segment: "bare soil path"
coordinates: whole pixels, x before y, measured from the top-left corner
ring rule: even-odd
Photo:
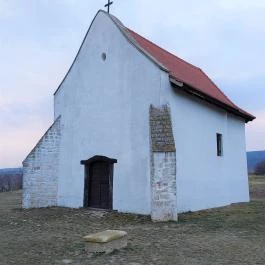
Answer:
[[[0,265],[14,264],[18,265],[57,264],[78,264],[101,265],[105,264],[124,265],[166,265],[185,264],[189,265],[238,264],[242,265],[265,264],[265,177],[251,177],[251,195],[253,199],[250,203],[234,205],[217,209],[184,214],[180,215],[178,223],[171,222],[165,223],[152,223],[149,217],[125,214],[97,212],[93,212],[82,209],[50,208],[25,210],[21,210],[21,192],[0,193]],[[127,231],[129,236],[129,243],[127,248],[108,255],[100,254],[89,255],[85,253],[82,237],[87,234],[106,229],[119,229]]]

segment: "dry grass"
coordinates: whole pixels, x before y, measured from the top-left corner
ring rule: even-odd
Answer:
[[[265,175],[263,176],[261,176],[251,175],[249,179],[250,179],[250,194],[253,202],[254,201],[264,201],[265,199]]]
[[[46,264],[113,264],[117,265],[158,264],[165,265],[182,264],[195,265],[220,264],[265,264],[265,177],[251,177],[250,182],[252,201],[246,204],[239,204],[216,209],[180,215],[180,222],[158,223],[152,223],[148,217],[133,215],[112,213],[92,212],[82,209],[78,210],[59,208],[21,210],[21,192],[0,193],[0,264],[6,265],[13,264],[25,264],[29,265]],[[121,229],[127,231],[129,236],[129,244],[127,248],[109,255],[87,255],[84,250],[84,246],[81,237],[87,234],[105,229]]]

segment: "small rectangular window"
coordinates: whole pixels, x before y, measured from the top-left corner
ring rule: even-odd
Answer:
[[[222,134],[218,133],[216,134],[217,146],[217,156],[223,156],[223,147],[222,138]]]

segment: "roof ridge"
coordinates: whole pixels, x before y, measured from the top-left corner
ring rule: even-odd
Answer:
[[[145,37],[144,37],[133,30],[129,29],[131,28],[126,27],[127,30],[131,31],[135,34],[139,35],[142,38],[151,43],[158,48],[172,56],[173,56],[184,63],[189,65],[194,68],[197,69],[201,70],[200,68],[190,63],[174,54],[175,53],[170,52],[167,50],[161,47],[152,41],[151,41]]]

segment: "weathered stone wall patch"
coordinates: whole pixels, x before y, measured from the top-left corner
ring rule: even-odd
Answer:
[[[174,152],[175,150],[175,145],[172,127],[171,121],[170,110],[168,105],[164,105],[160,108],[155,108],[152,104],[150,107],[150,125],[152,152]]]
[[[150,123],[151,157],[151,216],[153,221],[162,221],[177,220],[176,191],[176,158],[174,137],[173,134],[169,106],[165,105],[160,108],[156,108],[151,105],[150,108]]]

